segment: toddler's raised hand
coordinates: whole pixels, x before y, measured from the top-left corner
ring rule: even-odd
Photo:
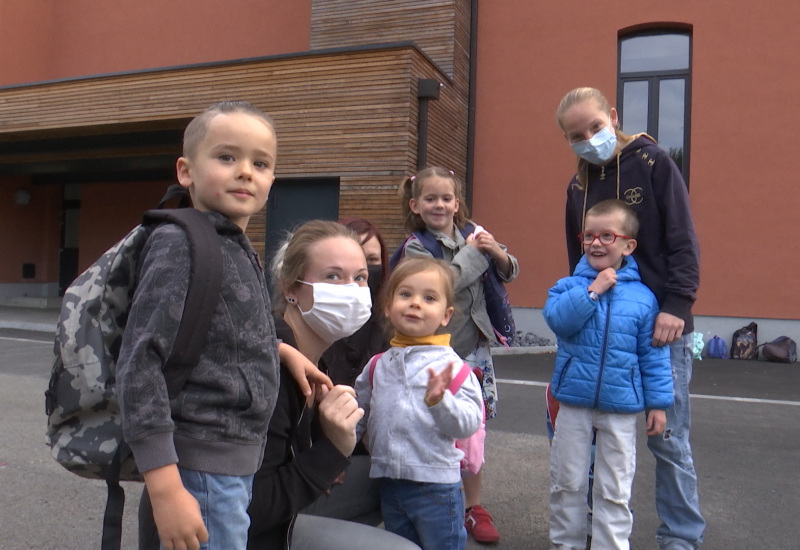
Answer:
[[[447,367],[437,374],[433,368],[428,368],[429,377],[428,386],[425,397],[425,402],[427,406],[431,407],[437,404],[442,400],[445,391],[450,384],[453,377],[452,370],[455,363],[451,362]]]
[[[588,288],[589,291],[594,291],[600,296],[615,285],[617,281],[617,273],[615,269],[610,266],[599,273],[598,274],[595,280]]]

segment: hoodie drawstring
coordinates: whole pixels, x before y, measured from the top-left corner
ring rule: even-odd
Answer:
[[[585,222],[587,201],[589,182],[589,163],[586,163],[586,184],[584,187],[583,208],[581,228],[582,233],[585,229]],[[620,194],[620,152],[616,156],[616,166],[617,170],[616,185],[616,199],[619,200]]]

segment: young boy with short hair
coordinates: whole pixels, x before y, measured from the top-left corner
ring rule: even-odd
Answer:
[[[191,264],[188,239],[182,228],[166,223],[153,231],[141,254],[137,285],[121,347],[117,375],[124,435],[146,483],[144,498],[150,498],[162,548],[196,548],[223,549],[245,549],[249,522],[247,511],[254,477],[263,456],[268,425],[277,397],[279,368],[278,346],[264,274],[259,260],[244,232],[251,217],[264,207],[274,178],[277,145],[273,120],[247,102],[222,102],[213,105],[190,122],[185,131],[183,156],[177,160],[177,179],[189,191],[194,207],[206,214],[217,230],[223,261],[223,283],[201,357],[177,396],[170,401],[162,369],[174,343],[187,293]],[[297,359],[299,352],[281,344],[281,354]]]
[[[641,281],[636,262],[631,255],[637,244],[638,221],[635,211],[622,201],[606,199],[587,211],[584,231],[578,237],[585,251],[572,276],[559,280],[550,291],[544,310],[545,319],[558,338],[558,351],[550,390],[560,405],[551,452],[550,538],[552,546],[560,548],[584,548],[586,544],[586,499],[593,429],[597,430],[593,496],[592,548],[629,548],[628,540],[632,527],[632,516],[628,506],[635,469],[637,412],[646,411],[647,435],[658,435],[665,429],[665,411],[673,402],[673,385],[668,347],[652,347],[653,328],[658,309],[656,297]]]

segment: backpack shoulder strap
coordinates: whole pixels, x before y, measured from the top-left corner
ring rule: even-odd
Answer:
[[[441,245],[434,235],[434,234],[425,229],[413,232],[412,236],[417,238],[422,243],[425,248],[434,258],[440,259],[444,258]]]
[[[171,397],[175,396],[184,385],[192,369],[197,363],[211,325],[212,317],[218,301],[222,278],[222,257],[221,248],[215,227],[205,214],[193,208],[150,210],[144,214],[144,224],[173,223],[183,228],[189,241],[191,262],[190,279],[183,313],[172,352],[167,363],[171,372],[167,379],[168,392]]]
[[[397,247],[389,259],[389,264],[390,270],[393,270],[397,265],[405,256],[405,249],[410,240],[416,238],[413,234],[405,239],[401,245]]]
[[[459,371],[451,381],[450,385],[448,387],[452,394],[455,394],[460,388],[469,375],[472,371],[472,370],[467,363],[463,363],[461,368]]]
[[[376,365],[378,361],[384,352],[382,352],[377,354],[370,360],[368,373],[370,386],[372,389],[373,385],[374,373]]]

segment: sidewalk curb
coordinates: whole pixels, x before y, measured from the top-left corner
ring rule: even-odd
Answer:
[[[23,321],[18,319],[16,320],[0,320],[0,329],[9,329],[47,333],[55,335],[56,329],[57,319],[50,323],[43,322]],[[491,354],[494,356],[509,355],[530,355],[552,353],[557,352],[557,346],[552,345],[548,346],[516,346],[507,348],[502,346],[491,347]]]
[[[0,329],[10,329],[27,331],[51,333],[55,336],[56,328],[56,323],[38,323],[30,322],[8,321],[0,321]]]
[[[507,355],[525,355],[536,354],[555,353],[557,350],[557,346],[553,345],[554,346],[522,346],[506,348],[504,347],[492,347],[491,352],[492,356]]]

